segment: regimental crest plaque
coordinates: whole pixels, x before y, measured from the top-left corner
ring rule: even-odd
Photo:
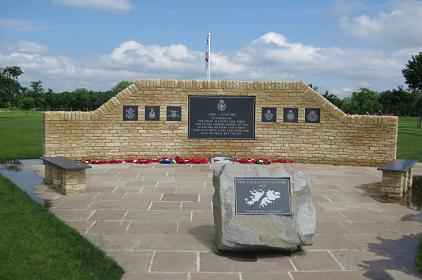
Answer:
[[[276,116],[277,108],[273,107],[263,107],[262,110],[262,122],[276,122]]]
[[[160,106],[145,106],[145,120],[148,121],[159,121],[160,119]]]
[[[308,123],[320,123],[320,109],[318,108],[305,108],[305,122]]]
[[[138,106],[123,106],[123,121],[137,121],[138,119]]]
[[[232,140],[245,139],[251,140],[255,139],[255,96],[189,96],[188,111],[188,139],[228,139]]]
[[[238,177],[234,179],[235,201],[235,214],[238,215],[291,215],[291,199],[290,178],[286,177]]]
[[[182,107],[180,106],[167,106],[167,116],[166,120],[169,121],[181,121]]]
[[[283,122],[297,123],[298,121],[298,108],[284,108],[283,111]]]

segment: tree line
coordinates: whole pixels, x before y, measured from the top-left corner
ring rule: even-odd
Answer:
[[[78,88],[73,91],[55,92],[51,89],[45,90],[41,81],[32,81],[29,87],[24,87],[19,83],[18,79],[23,73],[22,69],[16,65],[8,67],[0,68],[0,108],[20,108],[26,110],[32,109],[41,110],[89,111],[97,108],[119,92],[131,84],[131,81],[122,81],[117,84],[108,91],[94,91],[83,88]],[[362,88],[352,93],[350,97],[339,98],[338,96],[327,91],[321,95],[345,112],[351,114],[389,114],[399,116],[422,116],[422,51],[418,55],[412,56],[402,71],[408,90],[401,87],[394,89],[379,92],[366,88]]]
[[[67,111],[89,111],[94,110],[121,91],[130,85],[131,81],[121,81],[109,90],[105,91],[94,91],[83,88],[79,88],[72,91],[55,92],[49,88],[45,90],[40,80],[31,82],[29,87],[24,87],[19,83],[18,79],[23,73],[20,67],[14,66],[9,67],[0,68],[0,108],[19,108],[24,110],[28,110],[32,109],[36,110]]]
[[[420,116],[422,112],[422,91],[418,90],[406,90],[399,86],[397,89],[388,90],[379,92],[366,88],[361,88],[353,93],[350,97],[339,98],[338,96],[327,91],[322,95],[332,103],[346,113],[351,114],[382,114],[400,116]]]

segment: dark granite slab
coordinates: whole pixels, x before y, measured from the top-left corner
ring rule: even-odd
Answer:
[[[82,169],[93,168],[87,164],[83,164],[73,160],[63,157],[40,157],[43,161],[63,169],[70,170],[78,170]]]
[[[400,171],[404,172],[411,168],[416,162],[416,160],[407,160],[395,159],[382,166],[378,168],[377,169],[377,170],[390,171]]]

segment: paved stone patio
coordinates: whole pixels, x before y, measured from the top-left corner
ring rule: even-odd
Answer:
[[[311,179],[313,201],[317,212],[317,232],[313,246],[303,247],[304,251],[287,255],[282,253],[262,254],[223,254],[214,250],[213,239],[214,230],[212,211],[212,165],[159,165],[116,164],[112,165],[95,165],[87,173],[87,193],[70,197],[63,196],[44,186],[35,186],[39,196],[52,200],[52,212],[86,237],[118,262],[126,272],[123,279],[173,279],[194,280],[217,279],[226,280],[321,279],[418,279],[422,276],[416,273],[414,261],[418,243],[422,230],[422,214],[396,203],[382,203],[378,197],[365,192],[365,185],[381,181],[381,173],[376,168],[296,164],[297,168],[304,171]],[[418,163],[414,169],[414,175],[422,175],[422,164]]]

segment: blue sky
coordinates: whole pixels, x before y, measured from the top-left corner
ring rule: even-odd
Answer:
[[[108,89],[118,81],[150,78],[175,79],[204,79],[204,51],[207,32],[212,32],[211,79],[262,80],[300,80],[317,85],[322,90],[328,90],[344,96],[361,87],[368,87],[379,90],[390,89],[403,84],[401,70],[412,55],[422,51],[422,7],[422,1],[344,1],[340,0],[324,1],[148,1],[122,0],[13,0],[0,2],[0,67],[15,65],[21,66],[25,73],[21,79],[25,86],[32,80],[42,80],[45,88],[51,87],[55,90],[71,90],[81,87],[100,90]]]

